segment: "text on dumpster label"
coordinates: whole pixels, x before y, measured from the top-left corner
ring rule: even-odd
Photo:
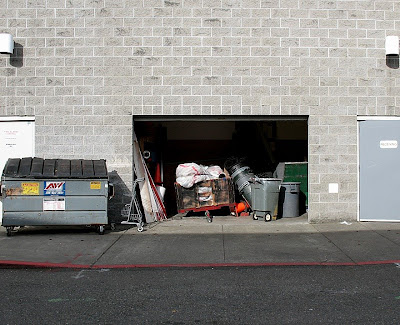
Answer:
[[[45,181],[44,184],[44,195],[54,195],[65,196],[65,182],[53,182]]]
[[[65,198],[43,198],[43,211],[65,211]]]
[[[398,143],[397,140],[381,140],[380,143],[380,148],[385,149],[396,149],[398,147]]]
[[[101,189],[101,182],[96,181],[92,181],[91,183],[90,181],[90,189],[94,190],[98,190]]]
[[[35,182],[36,183],[23,182],[22,184],[21,182],[22,191],[22,195],[39,195],[39,183]]]

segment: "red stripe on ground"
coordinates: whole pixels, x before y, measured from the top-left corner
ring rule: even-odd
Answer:
[[[146,268],[195,268],[240,267],[268,267],[276,266],[274,267],[285,266],[354,266],[373,265],[396,264],[400,264],[400,260],[369,261],[357,262],[283,262],[275,263],[271,262],[265,263],[208,263],[164,264],[127,264],[89,265],[82,265],[67,263],[34,262],[18,261],[4,260],[0,262],[0,267],[21,268],[48,268],[93,269],[123,269]]]
[[[204,263],[182,264],[131,264],[109,265],[95,265],[91,267],[96,269],[101,268],[112,268],[116,269],[129,268],[163,268],[176,267],[181,268],[220,267],[249,267],[272,266],[351,266],[372,265],[389,264],[393,264],[400,263],[400,260],[389,260],[385,261],[379,261],[357,262],[300,262],[260,263]]]
[[[89,265],[82,265],[67,263],[61,263],[39,262],[33,262],[19,261],[3,260],[1,261],[0,262],[0,267],[16,267],[37,268],[76,268],[80,269],[87,268],[91,268],[91,266]]]

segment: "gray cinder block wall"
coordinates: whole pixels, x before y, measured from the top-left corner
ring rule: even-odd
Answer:
[[[110,170],[115,170],[122,179],[121,186],[130,187],[132,176],[132,115],[309,115],[309,221],[314,222],[333,220],[357,220],[357,115],[399,115],[399,71],[386,67],[384,45],[386,35],[400,35],[400,2],[377,0],[342,1],[320,0],[170,0],[0,0],[0,32],[12,33],[17,46],[14,56],[0,55],[0,115],[34,115],[36,119],[36,152],[38,156],[74,158],[106,158]],[[328,193],[328,183],[339,183],[339,194]]]

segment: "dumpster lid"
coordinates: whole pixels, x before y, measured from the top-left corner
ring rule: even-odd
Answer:
[[[48,178],[52,179],[67,178],[87,179],[98,178],[108,178],[106,163],[105,159],[95,160],[91,160],[77,159],[73,160],[65,159],[47,159],[27,157],[28,158],[9,158],[3,170],[2,177],[19,178],[30,178],[41,179]]]

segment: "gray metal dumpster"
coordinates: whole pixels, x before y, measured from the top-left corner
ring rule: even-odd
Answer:
[[[100,234],[104,234],[104,227],[108,222],[107,210],[110,187],[105,160],[77,160],[29,158],[8,159],[3,171],[1,188],[3,205],[3,211],[2,226],[6,227],[8,237],[15,226],[42,226],[87,225],[96,226]]]

